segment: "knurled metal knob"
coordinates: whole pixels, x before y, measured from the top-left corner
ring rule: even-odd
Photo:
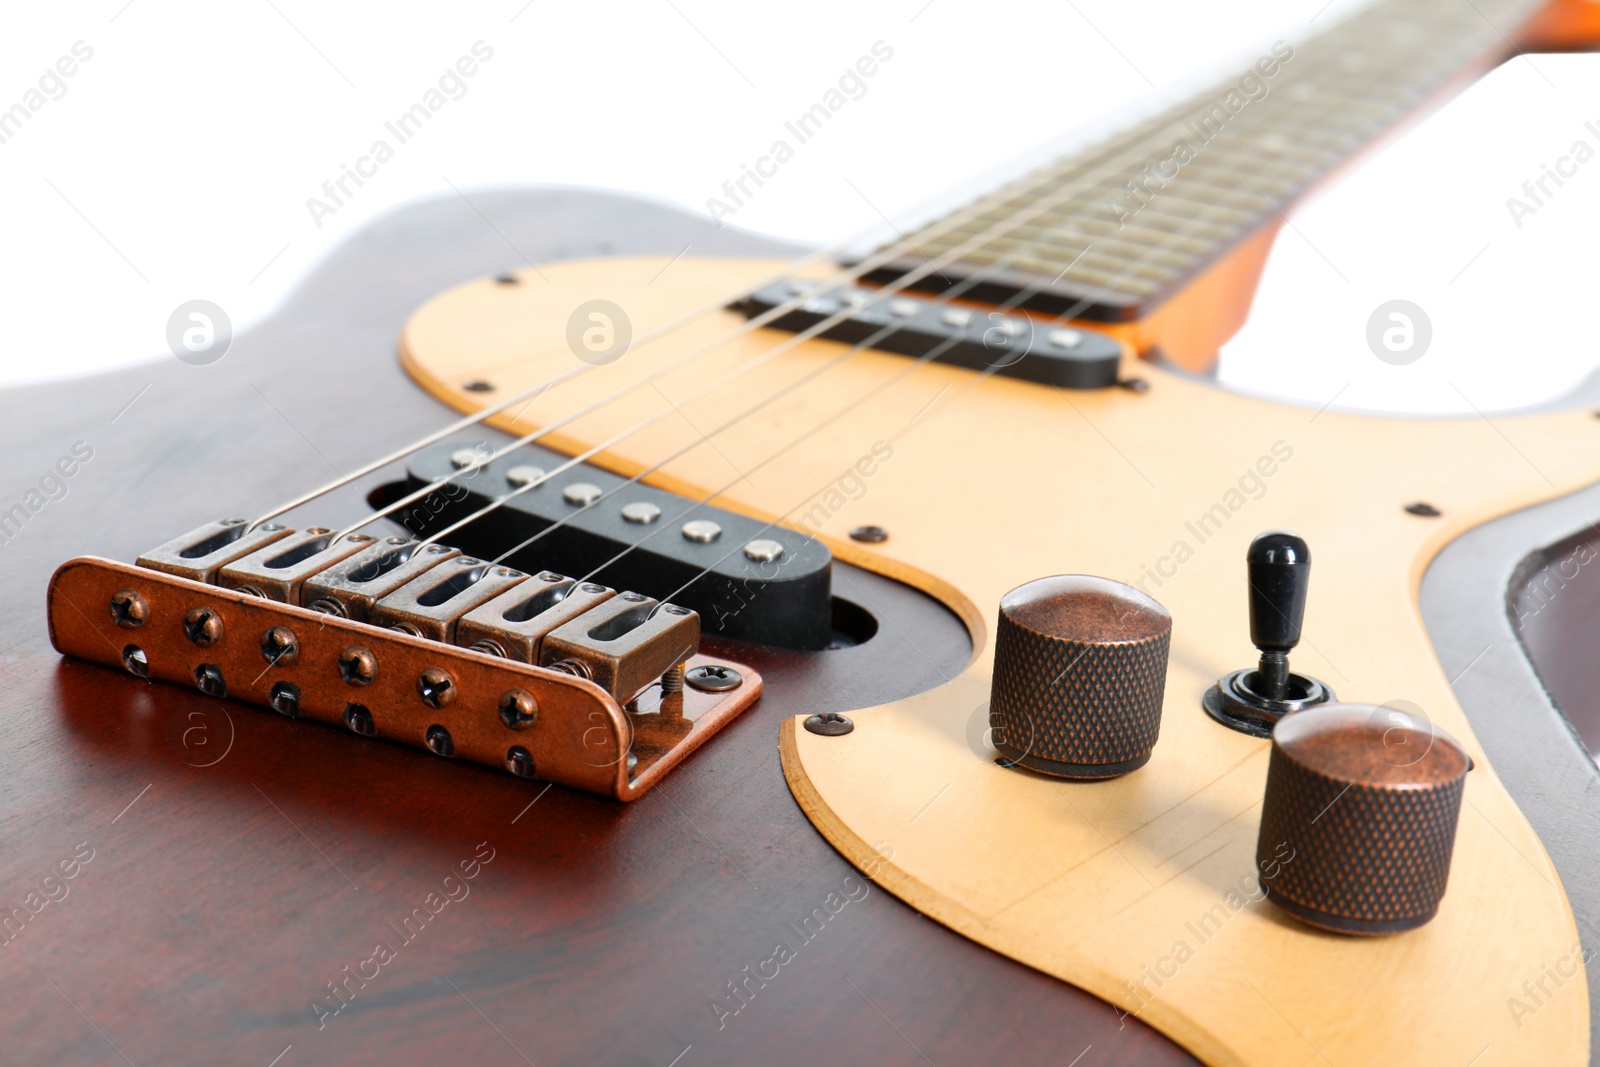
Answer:
[[[1107,779],[1134,770],[1146,763],[1158,738],[1171,634],[1171,616],[1158,602],[1128,585],[1094,576],[1065,575],[1038,579],[1012,590],[1000,602],[990,709],[993,743],[1005,761],[1048,775],[1077,779]]]
[[[1445,891],[1470,758],[1453,738],[1418,716],[1385,706],[1332,704],[1288,714],[1275,725],[1257,851],[1266,896],[1292,916],[1321,929],[1360,935],[1388,934],[1422,926],[1436,914]]]

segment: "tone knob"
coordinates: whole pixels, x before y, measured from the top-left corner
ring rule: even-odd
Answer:
[[[1012,590],[1000,602],[990,709],[993,743],[1006,762],[1048,775],[1077,779],[1100,779],[1124,774],[1146,764],[1158,738],[1171,634],[1171,616],[1158,602],[1128,585],[1095,576],[1065,575],[1038,579]]]
[[[1254,538],[1247,552],[1247,586],[1251,639],[1260,654],[1258,666],[1229,672],[1203,695],[1203,707],[1215,719],[1230,728],[1259,737],[1269,737],[1275,723],[1285,715],[1337,699],[1330,688],[1317,679],[1290,671],[1288,653],[1299,643],[1310,583],[1311,555],[1307,543],[1300,536],[1284,531],[1268,531]]]
[[[1419,717],[1390,707],[1336,703],[1294,713],[1278,723],[1274,730],[1257,852],[1261,883],[1268,898],[1289,914],[1316,927],[1351,934],[1374,935],[1404,931],[1427,923],[1436,913],[1445,892],[1466,777],[1473,764],[1456,740]]]

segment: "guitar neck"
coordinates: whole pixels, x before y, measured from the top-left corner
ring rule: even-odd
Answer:
[[[961,283],[961,295],[981,302],[1015,304],[1042,313],[1103,322],[1138,321],[1211,265],[1265,227],[1274,226],[1293,202],[1448,86],[1515,51],[1512,41],[1541,5],[1527,0],[1384,0],[1301,42],[1280,40],[1240,71],[1098,144],[1047,165],[960,209],[971,216],[952,228],[931,222],[908,238],[918,255],[894,261],[868,277],[882,283],[966,244],[977,246],[914,286],[939,293]]]

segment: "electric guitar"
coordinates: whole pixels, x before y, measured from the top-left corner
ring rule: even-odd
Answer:
[[[1577,400],[1538,415],[1419,421],[1316,411],[1229,394],[1206,378],[1220,345],[1243,323],[1271,240],[1296,201],[1415,111],[1515,51],[1600,41],[1600,7],[1571,0],[1387,0],[1264,52],[1217,85],[873,249],[798,249],[619,195],[528,190],[424,202],[374,224],[323,263],[276,315],[211,356],[201,336],[186,359],[4,395],[6,455],[23,474],[0,515],[11,611],[3,621],[10,700],[0,941],[7,964],[6,1062],[962,1063],[1003,1055],[1027,1063],[1588,1063],[1595,1015],[1588,961],[1600,911],[1600,732],[1586,641],[1600,591],[1589,571],[1600,484],[1593,415]],[[1309,924],[1282,887],[1319,858],[1290,848],[1259,858],[1287,732],[1336,700],[1372,707],[1462,757],[1436,909],[1403,931],[1363,938]],[[1113,711],[1137,712],[1146,743],[1126,758],[1062,757],[1013,693],[1048,707],[1079,660],[1042,673],[1067,602],[1017,594],[1062,573],[1125,608],[1073,633]],[[1246,584],[1282,563],[1291,595]]]

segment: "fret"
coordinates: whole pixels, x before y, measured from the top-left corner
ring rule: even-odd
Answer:
[[[1022,306],[1059,307],[1090,291],[1103,304],[1086,317],[1118,316],[1163,296],[1261,226],[1275,222],[1279,211],[1475,60],[1506,48],[1503,38],[1540,7],[1531,0],[1387,0],[1334,24],[1315,38],[1294,44],[1295,53],[1272,79],[1258,79],[1269,91],[1235,111],[1226,106],[1244,72],[1143,118],[1131,127],[978,199],[967,222],[939,235],[917,230],[909,237],[926,257],[944,254],[1026,212],[1035,216],[966,253],[925,287],[948,284],[948,278],[1001,269],[1011,284],[1040,284],[1048,289]],[[896,271],[887,267],[869,276],[884,281]],[[1188,153],[1187,162],[1176,162],[1179,145]]]

